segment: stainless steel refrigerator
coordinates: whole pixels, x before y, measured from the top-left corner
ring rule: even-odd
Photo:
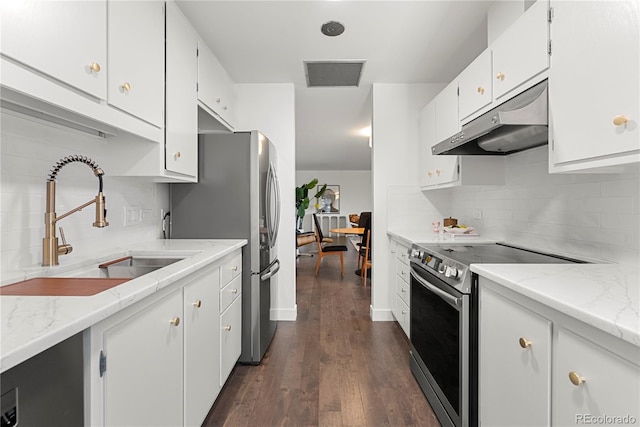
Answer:
[[[276,167],[276,151],[271,141],[258,131],[215,134],[199,135],[198,154],[199,175],[197,184],[170,184],[170,238],[177,238],[248,239],[248,245],[243,248],[242,293],[242,351],[239,361],[243,363],[259,364],[275,333],[277,322],[270,319],[271,299],[271,280],[280,268],[276,246],[280,215],[280,192]]]

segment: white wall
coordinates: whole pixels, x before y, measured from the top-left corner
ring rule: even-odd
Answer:
[[[318,171],[302,171],[298,170],[296,173],[296,188],[309,182],[316,177],[319,181],[319,186],[326,184],[340,186],[340,214],[348,215],[351,214],[358,214],[364,211],[371,211],[372,203],[372,192],[371,171],[361,171],[357,170],[353,171],[332,170]],[[303,224],[303,230],[313,230],[312,223],[311,214],[316,211],[314,207],[316,200],[311,198],[310,206],[307,210]],[[312,197],[317,189],[310,190],[310,197]]]
[[[391,206],[392,212],[399,214],[396,208],[406,205],[406,201],[416,196],[417,192],[419,152],[419,118],[421,109],[445,86],[440,84],[373,84],[373,114],[372,125],[373,141],[372,164],[372,187],[373,191],[372,222],[373,240],[371,314],[372,320],[394,320],[391,311],[394,302],[395,282],[389,280],[388,239],[386,233],[389,225],[388,210]],[[427,204],[426,210],[431,211],[432,207]],[[401,188],[410,187],[408,192]]]
[[[505,186],[478,188],[467,187],[448,191],[451,198],[452,215],[464,223],[476,226],[483,235],[515,244],[552,252],[623,263],[638,264],[640,241],[640,178],[638,165],[631,166],[627,172],[619,174],[548,174],[548,147],[537,148],[505,157]],[[482,220],[473,219],[473,209],[482,211]],[[428,199],[442,195],[428,193]]]
[[[295,244],[295,97],[293,84],[237,84],[237,130],[249,130],[256,129],[262,131],[276,146],[278,154],[278,174],[281,190],[281,216],[278,240],[278,256],[281,263],[281,269],[272,282],[272,303],[271,318],[275,320],[295,320],[297,315],[296,294],[295,259],[296,255]]]
[[[113,177],[104,165],[107,159],[114,155],[108,140],[101,140],[81,133],[3,112],[0,116],[1,125],[0,164],[0,279],[12,271],[40,266],[42,259],[42,239],[44,235],[45,185],[49,172],[57,161],[70,154],[77,154],[89,157],[105,170],[104,189],[109,226],[104,228],[92,228],[95,210],[93,205],[64,219],[58,224],[64,228],[67,241],[74,246],[73,253],[58,258],[61,265],[81,259],[107,253],[110,249],[123,247],[136,242],[155,239],[161,237],[160,209],[168,209],[168,185],[156,184],[133,178]],[[89,167],[81,163],[71,163],[61,169],[57,179],[56,212],[60,215],[94,198],[98,189],[98,181]],[[146,221],[127,227],[123,227],[125,205],[147,211]]]

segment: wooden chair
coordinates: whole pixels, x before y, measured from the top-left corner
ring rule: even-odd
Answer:
[[[362,263],[361,267],[361,271],[360,271],[363,284],[366,288],[367,270],[372,267],[371,256],[370,247],[371,249],[371,231],[369,228],[366,232],[366,245],[363,249],[364,251]]]
[[[362,264],[361,259],[362,261],[365,251],[367,234],[371,227],[371,212],[362,212],[360,216],[360,220],[357,226],[364,229],[360,242],[355,244],[358,251],[358,260],[357,265],[360,270]]]
[[[331,244],[327,242],[324,242],[324,238],[319,222],[315,214],[313,214],[314,220],[316,226],[315,228],[316,240],[318,247],[318,254],[315,272],[315,274],[317,277],[320,266],[321,261],[324,256],[331,255],[337,255],[340,257],[341,273],[341,277],[344,277],[344,261],[343,252],[347,251],[347,246],[340,244]]]

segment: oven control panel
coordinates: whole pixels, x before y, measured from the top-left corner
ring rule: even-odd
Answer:
[[[445,281],[455,286],[466,279],[469,267],[463,264],[434,251],[429,250],[429,248],[415,245],[410,250],[409,256],[411,261],[420,265],[423,269]]]

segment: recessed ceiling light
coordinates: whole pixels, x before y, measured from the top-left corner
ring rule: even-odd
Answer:
[[[345,29],[344,25],[339,22],[335,21],[330,21],[325,23],[321,27],[321,32],[325,35],[331,37],[338,36],[343,33]]]

